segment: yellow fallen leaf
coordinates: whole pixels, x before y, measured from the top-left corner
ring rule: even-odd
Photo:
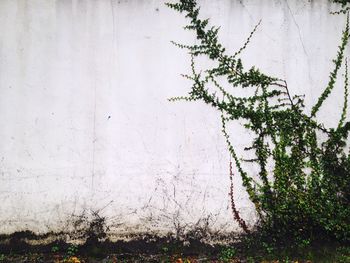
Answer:
[[[67,262],[70,263],[81,263],[81,261],[76,257],[70,257]]]

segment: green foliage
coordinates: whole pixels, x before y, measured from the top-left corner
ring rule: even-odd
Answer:
[[[230,262],[230,260],[231,260],[236,256],[236,252],[234,248],[228,247],[227,248],[223,248],[220,253],[219,256],[219,260],[223,262]]]
[[[331,72],[329,81],[328,85],[318,100],[316,104],[312,109],[311,116],[315,116],[317,112],[320,108],[322,104],[327,98],[330,94],[334,87],[337,76],[337,74],[342,64],[344,55],[344,51],[346,46],[348,42],[349,34],[349,25],[348,20],[346,26],[346,27],[342,37],[341,44],[339,47],[338,53],[336,59],[332,62],[334,62],[335,66],[334,70]],[[347,95],[347,78],[346,76],[345,91]],[[346,64],[346,69],[347,67],[347,62]]]
[[[350,10],[350,6],[348,5],[350,2],[350,0],[331,0],[331,2],[338,4],[342,5],[341,6],[341,9],[335,12],[331,12],[331,14],[345,14]]]
[[[286,81],[265,74],[255,67],[245,68],[243,62],[239,57],[246,48],[259,24],[252,31],[242,48],[230,55],[220,43],[218,36],[219,28],[209,26],[209,20],[199,18],[200,9],[195,0],[180,0],[175,3],[166,3],[169,7],[185,15],[189,22],[184,28],[194,32],[198,43],[194,45],[185,45],[174,42],[176,46],[187,51],[191,57],[191,74],[183,76],[193,83],[187,96],[175,97],[170,101],[201,101],[218,110],[221,114],[223,134],[228,144],[228,148],[244,186],[259,215],[257,229],[264,233],[274,242],[282,242],[286,237],[297,242],[308,243],[321,237],[346,241],[350,241],[350,156],[347,150],[350,122],[346,121],[348,89],[347,60],[344,64],[344,56],[349,37],[349,20],[348,15],[334,64],[334,68],[330,75],[328,84],[313,107],[309,115],[305,109],[304,97],[299,95],[292,96]],[[344,104],[337,128],[327,128],[315,118],[318,112],[335,87],[339,71],[345,63]],[[228,122],[240,122],[253,136],[251,143],[244,150],[254,152],[255,158],[247,160],[239,158],[231,142],[227,126]],[[198,72],[195,67],[196,58],[203,56],[215,62],[216,66]],[[244,168],[244,162],[259,166],[259,173],[249,174]],[[233,91],[237,91],[249,88],[252,94],[244,97],[233,95]],[[274,169],[268,169],[272,164]],[[226,83],[222,84],[223,79]]]
[[[71,244],[68,248],[66,254],[67,254],[67,258],[68,257],[76,256],[78,252],[78,246],[74,244]]]
[[[59,252],[59,246],[55,245],[54,244],[51,248],[51,252],[55,253]]]
[[[342,247],[336,250],[338,251],[335,251],[339,254],[338,258],[338,262],[343,263],[350,262],[350,249],[349,247],[345,248],[347,247]]]
[[[337,3],[343,5],[341,6],[346,6],[349,2],[350,4],[350,0],[331,0],[335,3]]]

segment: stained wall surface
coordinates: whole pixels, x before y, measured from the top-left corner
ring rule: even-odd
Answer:
[[[190,57],[171,44],[171,40],[190,44],[195,42],[192,33],[181,30],[186,20],[159,0],[0,0],[0,233],[7,233],[28,229],[41,233],[66,229],[80,215],[91,216],[94,211],[105,217],[115,234],[152,232],[160,233],[175,232],[208,225],[211,229],[226,232],[237,229],[237,224],[232,219],[229,200],[229,155],[221,131],[220,114],[202,103],[170,103],[168,97],[187,94],[190,83],[179,76],[189,71]],[[220,39],[232,53],[239,48],[261,18],[262,23],[242,57],[247,66],[255,65],[265,72],[286,79],[293,94],[305,94],[308,110],[314,104],[326,85],[345,22],[345,16],[329,14],[338,8],[327,0],[308,1],[304,0],[201,0],[202,18],[210,17],[213,25],[221,26]],[[343,101],[342,89],[338,86],[318,116],[329,126],[335,126],[339,118],[339,111]],[[243,217],[253,224],[255,215],[237,175],[235,176],[235,199]],[[232,127],[231,134],[235,146],[241,150],[249,138],[248,134],[238,127]]]

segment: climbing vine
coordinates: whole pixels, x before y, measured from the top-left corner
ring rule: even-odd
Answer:
[[[350,4],[350,0],[331,0],[335,3],[341,4],[343,7],[346,6],[349,2]]]
[[[344,58],[350,34],[348,13],[337,54],[333,61],[334,67],[329,76],[329,82],[311,110],[311,114],[306,113],[304,97],[300,95],[292,96],[286,81],[262,72],[256,67],[246,68],[240,56],[247,47],[260,23],[252,31],[243,46],[235,52],[229,53],[220,42],[218,37],[219,27],[209,26],[209,20],[199,18],[200,9],[195,0],[180,0],[175,3],[166,3],[169,7],[185,15],[189,22],[184,28],[195,33],[198,42],[193,45],[172,42],[178,47],[187,51],[191,58],[191,73],[183,76],[192,82],[189,93],[185,96],[171,98],[170,101],[201,101],[220,111],[223,132],[231,157],[250,199],[254,205],[259,218],[255,230],[266,233],[275,240],[280,237],[294,239],[314,240],[320,236],[345,241],[350,241],[350,156],[348,152],[350,123],[347,119],[348,89],[348,60]],[[317,118],[317,114],[333,90],[342,68],[345,68],[344,93],[344,103],[337,128],[327,128]],[[228,122],[239,122],[253,134],[250,144],[244,150],[254,153],[255,158],[246,160],[239,157],[230,137],[227,126]],[[196,58],[204,56],[217,64],[203,71],[196,70]],[[232,206],[234,217],[245,232],[251,232],[237,211],[232,197]],[[244,168],[243,162],[255,164],[259,167],[258,173],[249,173]],[[252,91],[250,96],[235,96],[232,91],[247,89]],[[273,169],[268,169],[269,165],[273,165]],[[224,78],[227,84],[221,83]]]

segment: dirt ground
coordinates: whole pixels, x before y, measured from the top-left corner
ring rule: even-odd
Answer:
[[[275,248],[256,240],[252,243],[240,242],[234,239],[232,243],[223,245],[211,245],[194,238],[188,238],[185,242],[170,236],[166,237],[145,236],[127,241],[121,241],[113,242],[106,240],[102,242],[95,236],[91,235],[84,244],[78,245],[70,242],[66,242],[61,239],[43,244],[42,240],[48,239],[49,235],[38,236],[28,231],[24,231],[5,236],[0,236],[0,262],[29,263],[127,263],[159,262],[170,263],[231,263],[253,263],[258,262],[265,263],[270,262],[277,263],[299,263],[303,262],[314,263],[332,262],[341,263],[350,263],[350,244],[321,243],[300,246],[292,248],[285,245]]]

